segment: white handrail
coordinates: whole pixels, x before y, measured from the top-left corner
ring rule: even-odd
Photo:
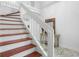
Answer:
[[[28,5],[21,4],[22,8],[23,6],[24,8],[27,12],[27,14],[33,18],[35,18],[34,20],[38,22],[42,28],[43,28],[47,31],[48,28],[51,32],[53,32],[52,28],[41,20],[43,19],[42,16],[40,14],[39,10],[36,9],[30,6],[29,8]],[[30,8],[31,8],[31,9],[30,10]],[[32,8],[33,8],[33,9],[32,10]],[[37,11],[37,12],[36,13],[36,11]],[[36,18],[35,17],[36,15]]]
[[[34,11],[39,11],[33,8],[33,12],[32,9],[29,9],[28,6],[27,6],[23,4],[21,4],[21,6],[32,19],[33,17],[33,21],[36,21],[40,26],[42,28],[48,33],[48,40],[49,38],[48,43],[48,56],[52,57],[53,55],[53,51],[54,53],[53,48],[54,50],[54,44],[53,46],[54,42],[54,30],[52,30],[52,28],[45,23],[43,22],[42,21],[43,18],[42,17],[40,14],[40,13]]]

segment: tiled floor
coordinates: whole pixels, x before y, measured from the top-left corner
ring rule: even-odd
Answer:
[[[47,45],[43,44],[41,44],[45,51],[47,52],[48,50],[47,49]]]
[[[57,47],[59,48],[55,48],[54,51],[54,56],[57,57],[79,57],[79,52],[78,52],[65,48]]]

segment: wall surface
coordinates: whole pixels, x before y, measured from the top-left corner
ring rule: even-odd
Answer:
[[[60,46],[62,47],[69,48],[74,50],[79,51],[79,25],[78,27],[79,23],[79,2],[59,2],[57,3],[53,5],[53,4],[48,7],[43,9],[41,12],[42,16],[43,14],[44,19],[48,19],[54,17],[56,18],[56,30],[57,34],[60,34]]]
[[[0,6],[0,15],[4,15],[7,14],[18,11],[17,9],[11,8],[4,6]]]

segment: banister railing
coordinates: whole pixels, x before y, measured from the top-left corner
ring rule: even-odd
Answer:
[[[25,15],[27,15],[32,18],[31,19],[33,19],[33,21],[35,21],[39,26],[38,26],[41,29],[41,28],[44,29],[45,32],[47,33],[47,43],[48,45],[46,47],[47,48],[47,52],[46,52],[49,57],[52,57],[53,56],[53,52],[55,51],[53,49],[54,49],[54,45],[53,44],[54,44],[54,30],[52,30],[52,27],[49,26],[46,23],[42,21],[43,20],[43,17],[40,15],[39,11],[31,7],[31,9],[27,5],[21,3],[21,6],[24,10],[26,14]],[[34,27],[35,29],[38,29]],[[26,21],[25,19],[24,21]],[[41,43],[40,44],[41,45]],[[36,12],[37,11],[37,12]],[[24,15],[23,15],[24,16]],[[27,26],[27,25],[26,25]],[[40,33],[39,34],[40,34]],[[36,36],[37,37],[37,36]],[[40,38],[40,37],[39,37]],[[43,47],[42,48],[43,48]]]
[[[51,27],[41,20],[43,19],[41,15],[40,14],[39,10],[27,5],[21,4],[22,8],[27,11],[26,12],[26,13],[33,18],[36,18],[33,20],[39,23],[45,30],[46,28],[46,32],[48,28],[50,31],[53,31]],[[31,9],[30,10],[30,8],[31,8]],[[35,17],[35,16],[36,16],[37,17]]]

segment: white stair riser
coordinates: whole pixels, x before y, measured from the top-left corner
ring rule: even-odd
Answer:
[[[14,14],[10,14],[13,15],[20,15],[20,13],[16,13]]]
[[[30,48],[32,49],[29,49],[19,53],[12,56],[10,57],[22,57],[27,55],[30,54],[35,51],[35,48]]]
[[[27,31],[24,30],[0,30],[0,35],[3,34],[12,34],[23,33]]]
[[[4,17],[0,17],[0,19],[4,19],[11,20],[22,21],[20,19],[16,19]]]
[[[20,16],[6,16],[9,17],[20,18]]]
[[[21,25],[0,25],[0,29],[5,28],[25,28],[25,26]]]
[[[24,24],[21,22],[16,22],[12,21],[14,22],[10,21],[0,21],[0,23],[4,23],[11,24]]]
[[[13,49],[20,47],[31,44],[31,40],[26,41],[17,43],[16,43],[3,46],[0,46],[0,52],[3,52]]]
[[[15,19],[20,19],[20,17],[8,16],[4,18],[8,18]]]
[[[8,41],[13,40],[17,40],[15,39],[19,40],[18,39],[30,37],[30,35],[29,34],[25,35],[27,34],[23,34],[21,35],[17,35],[13,36],[1,37],[0,38],[0,42]]]

